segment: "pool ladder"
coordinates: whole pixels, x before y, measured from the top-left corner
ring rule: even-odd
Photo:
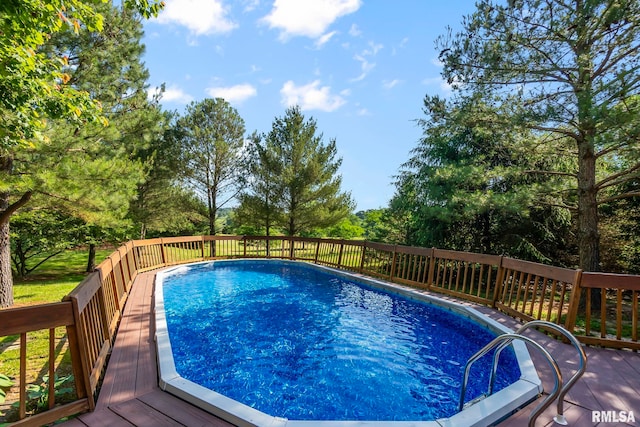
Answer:
[[[465,366],[463,381],[460,395],[459,410],[471,405],[493,393],[498,362],[501,352],[515,340],[524,341],[541,352],[550,366],[554,375],[554,385],[553,390],[532,412],[529,418],[529,427],[534,427],[537,418],[557,397],[557,413],[553,418],[555,423],[562,425],[569,425],[564,415],[563,403],[565,395],[585,371],[587,358],[583,348],[578,341],[568,330],[551,322],[540,320],[534,320],[525,324],[513,333],[506,333],[497,337],[471,357],[467,362]],[[556,361],[547,350],[534,340],[521,334],[526,330],[532,327],[538,327],[557,332],[565,336],[576,349],[579,356],[579,368],[566,384],[562,384],[562,374]],[[471,366],[475,362],[495,348],[496,350],[493,356],[493,364],[487,393],[465,404],[465,397]]]

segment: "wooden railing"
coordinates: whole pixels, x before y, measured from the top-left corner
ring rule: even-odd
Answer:
[[[89,394],[84,382],[77,379],[83,379],[83,371],[86,365],[82,362],[81,351],[83,339],[79,332],[78,322],[73,305],[68,301],[62,302],[0,310],[0,337],[12,339],[17,336],[19,349],[19,374],[15,380],[17,384],[19,397],[17,401],[19,421],[13,425],[39,426],[51,423],[61,418],[94,408],[94,399]],[[56,328],[66,328],[66,344],[70,353],[75,382],[76,400],[60,406],[56,404],[55,381],[51,380],[44,382],[44,375],[48,375],[49,380],[56,378],[57,368],[55,361],[62,341],[56,337]],[[42,392],[46,399],[45,406],[48,410],[27,418],[27,386],[29,381],[44,387]],[[46,355],[35,354],[28,354],[28,334],[35,333],[42,331],[48,336],[48,343]],[[35,378],[28,378],[27,366],[33,364],[33,360],[41,357],[46,360],[42,374]]]
[[[190,236],[130,241],[116,250],[89,275],[60,303],[0,310],[0,338],[13,337],[20,341],[19,406],[19,425],[41,425],[68,415],[94,408],[96,391],[105,368],[127,297],[138,273],[168,266],[215,259],[246,258],[271,258],[299,260],[351,271],[417,288],[446,294],[495,308],[522,320],[542,319],[563,325],[585,344],[639,350],[638,332],[639,320],[640,276],[591,273],[539,264],[500,256],[359,241],[271,236]],[[50,379],[55,375],[55,328],[64,327],[75,380],[76,401],[65,405],[57,405],[52,382],[48,394],[47,411],[31,417],[26,417],[26,387],[27,333],[39,330],[50,330],[49,354],[40,356],[45,360]]]

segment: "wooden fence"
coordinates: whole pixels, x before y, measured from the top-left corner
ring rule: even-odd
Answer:
[[[138,273],[164,267],[198,261],[237,258],[270,258],[299,260],[351,271],[417,288],[446,294],[496,308],[514,317],[524,320],[542,319],[563,325],[585,344],[639,350],[638,331],[639,318],[640,276],[591,273],[539,264],[500,256],[357,241],[271,236],[191,236],[130,241],[116,250],[59,303],[0,310],[0,339],[8,338],[18,340],[20,352],[20,372],[16,382],[19,389],[19,420],[15,425],[42,425],[71,414],[93,409],[99,383],[107,362],[127,297]],[[62,405],[57,403],[53,381],[48,384],[47,411],[27,417],[27,332],[49,330],[49,353],[37,356],[46,360],[46,372],[53,379],[56,371],[56,328],[66,328],[66,337],[75,383],[76,401]]]

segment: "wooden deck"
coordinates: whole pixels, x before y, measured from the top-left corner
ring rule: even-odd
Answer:
[[[228,426],[232,425],[159,389],[158,384],[152,299],[154,286],[155,272],[139,274],[132,288],[100,392],[95,411],[80,416],[63,424],[64,427],[173,426]],[[587,348],[588,360],[587,371],[565,398],[565,414],[570,426],[594,426],[599,424],[592,422],[592,411],[633,411],[637,421],[628,425],[640,425],[640,354],[631,352],[605,349]],[[542,342],[558,362],[567,379],[577,366],[574,347],[551,339],[536,331],[530,331],[531,336]],[[519,427],[527,424],[529,413],[537,406],[534,402],[500,423],[499,427]],[[530,352],[546,390],[550,390],[553,384],[545,361],[535,352]],[[514,328],[519,325],[515,320],[489,308],[468,304],[510,328]],[[552,419],[556,412],[555,403],[538,418],[536,426],[547,426],[556,425]],[[618,423],[601,423],[602,426],[624,424]]]

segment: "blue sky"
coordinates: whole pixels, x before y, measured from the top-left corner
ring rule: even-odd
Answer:
[[[426,94],[448,95],[449,89],[440,76],[434,40],[446,32],[447,25],[457,30],[464,15],[473,12],[474,0],[369,0],[165,0],[165,10],[156,18],[145,23],[145,62],[150,72],[151,89],[165,83],[166,89],[162,102],[165,109],[182,111],[189,102],[211,97],[223,97],[234,106],[245,121],[247,135],[254,131],[268,132],[275,117],[281,117],[288,106],[299,104],[306,116],[316,120],[325,142],[335,137],[342,164],[343,190],[350,192],[359,210],[386,207],[394,192],[393,177],[419,139],[421,132],[414,122],[422,116],[422,100]]]

